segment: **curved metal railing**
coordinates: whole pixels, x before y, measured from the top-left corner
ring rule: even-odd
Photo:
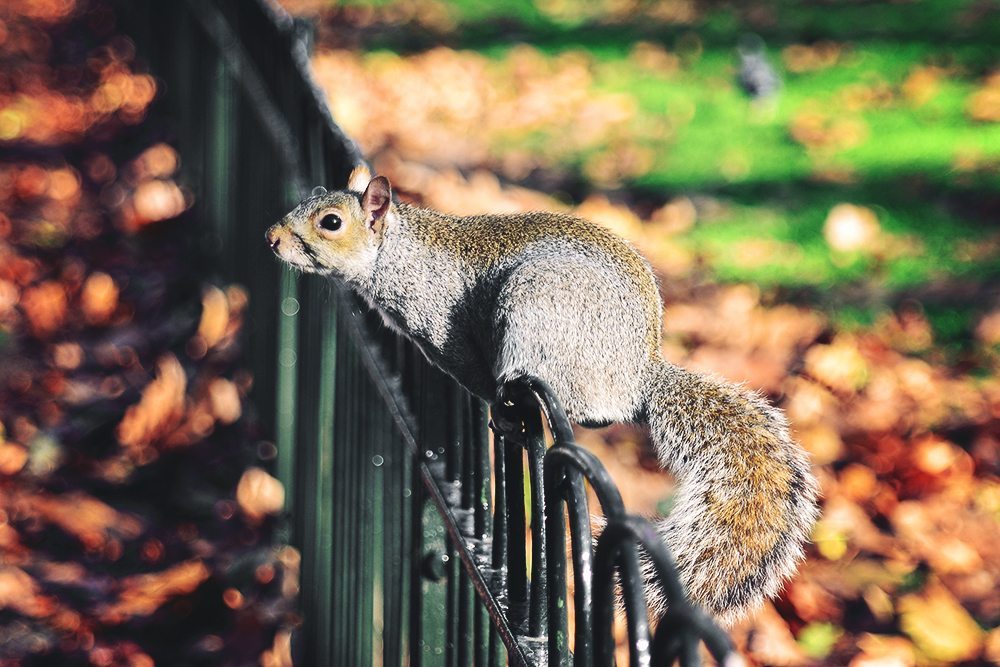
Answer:
[[[491,424],[497,436],[496,450],[504,452],[504,464],[495,466],[497,506],[493,545],[524,531],[521,512],[501,511],[503,492],[517,487],[518,448],[526,449],[531,482],[532,565],[530,594],[522,592],[521,559],[508,559],[508,583],[512,583],[512,609],[517,601],[523,607],[527,595],[527,632],[534,636],[546,631],[549,665],[561,665],[569,657],[567,562],[564,546],[568,526],[573,570],[575,627],[573,665],[613,665],[615,646],[613,628],[616,588],[620,590],[628,630],[631,665],[700,665],[699,645],[702,641],[720,665],[735,656],[729,637],[687,598],[670,554],[651,522],[626,512],[620,492],[599,460],[592,453],[576,444],[571,425],[558,399],[545,382],[537,379],[520,379],[503,385]],[[652,636],[643,587],[648,584],[659,585],[668,602],[668,610]],[[593,490],[604,517],[604,527],[595,545],[587,486]],[[640,570],[640,547],[651,563],[652,581],[646,581]],[[540,414],[545,418],[554,443],[546,450]]]

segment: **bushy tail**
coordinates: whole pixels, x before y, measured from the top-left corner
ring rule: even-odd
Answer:
[[[689,596],[725,624],[730,624],[779,592],[784,581],[792,575],[803,555],[802,547],[817,517],[817,484],[803,450],[791,439],[783,413],[752,392],[680,369],[662,360],[651,365],[645,413],[660,460],[679,482],[671,512],[658,526],[674,556]],[[657,614],[665,605],[659,592],[651,588],[650,603]]]

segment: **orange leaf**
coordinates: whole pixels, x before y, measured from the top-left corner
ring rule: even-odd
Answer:
[[[284,505],[284,487],[279,481],[260,468],[252,467],[245,471],[238,484],[236,494],[237,500],[244,513],[252,520],[261,520],[264,516],[279,513]]]
[[[118,438],[122,445],[131,450],[142,450],[174,429],[180,422],[183,416],[185,403],[186,375],[178,360],[171,353],[159,360],[157,377],[144,389],[139,403],[129,408],[118,428]]]
[[[194,592],[210,575],[210,571],[204,563],[198,560],[184,562],[165,571],[128,577],[123,580],[119,600],[102,610],[101,616],[104,621],[112,623],[121,622],[130,617],[151,615],[170,598]]]

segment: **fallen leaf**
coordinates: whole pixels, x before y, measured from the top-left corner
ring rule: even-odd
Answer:
[[[830,247],[839,252],[872,251],[880,232],[880,227],[874,212],[867,208],[851,204],[839,204],[831,209],[824,224],[823,235]]]
[[[0,474],[9,475],[13,475],[17,473],[24,467],[28,460],[28,452],[26,448],[17,443],[5,441],[0,437]]]
[[[907,638],[866,633],[858,640],[858,648],[862,651],[850,662],[850,667],[912,667],[917,663],[913,645]]]
[[[853,393],[865,386],[869,377],[869,370],[867,362],[852,339],[841,336],[828,345],[815,345],[807,351],[804,361],[805,370],[811,376],[832,389],[846,393]]]
[[[8,608],[29,617],[40,617],[45,616],[53,612],[55,607],[52,601],[48,598],[41,596],[39,584],[29,575],[20,568],[14,567],[0,566],[0,610]]]
[[[176,183],[171,180],[164,180],[155,179],[142,182],[137,187],[133,197],[133,203],[135,215],[134,222],[128,226],[132,229],[152,223],[173,218],[183,212],[187,206],[184,195]]]
[[[923,592],[903,596],[898,603],[901,628],[913,641],[920,653],[934,661],[954,662],[974,659],[979,654],[984,642],[984,632],[964,608],[944,586],[932,582]]]
[[[281,482],[260,468],[252,467],[244,472],[238,484],[236,494],[237,501],[245,514],[253,521],[257,521],[268,515],[276,514],[283,509],[285,497],[284,488]]]
[[[786,623],[770,603],[767,603],[756,617],[754,627],[749,640],[748,651],[751,657],[765,664],[786,667],[793,667],[810,664],[810,660],[795,640]]]
[[[236,421],[241,415],[241,403],[238,389],[234,383],[224,378],[215,378],[210,384],[208,390],[212,413],[218,421],[224,424],[230,424]]]
[[[120,593],[116,602],[110,604],[103,608],[100,615],[105,622],[117,624],[136,616],[147,616],[153,613],[170,598],[191,593],[210,577],[210,572],[206,565],[199,560],[189,560],[161,572],[131,576],[122,580]]]
[[[120,512],[104,502],[82,492],[75,492],[58,495],[37,493],[29,498],[29,505],[32,510],[49,522],[58,526],[66,532],[77,537],[89,549],[101,549],[113,535],[128,539],[134,539],[141,533],[142,525],[140,521],[131,515]]]
[[[62,326],[65,320],[67,309],[67,295],[60,282],[49,281],[23,291],[21,302],[21,307],[34,334],[40,337],[48,337]]]
[[[225,293],[217,287],[209,286],[204,289],[202,297],[202,313],[198,329],[198,333],[203,340],[207,348],[211,349],[221,341],[226,332],[230,317],[229,306]]]
[[[88,322],[92,324],[100,324],[108,321],[118,305],[119,290],[111,276],[102,272],[97,272],[88,277],[83,286],[81,297],[81,307]]]
[[[183,416],[185,403],[186,375],[175,355],[167,354],[158,362],[158,372],[156,378],[145,387],[139,403],[128,408],[124,417],[118,428],[119,442],[127,448],[137,454],[145,448],[174,429],[180,422]]]

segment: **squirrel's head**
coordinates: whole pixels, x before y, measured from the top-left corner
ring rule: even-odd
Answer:
[[[386,226],[394,214],[391,199],[391,185],[383,175],[373,178],[366,167],[358,166],[350,175],[347,190],[323,193],[305,199],[279,222],[268,229],[265,236],[268,244],[279,258],[302,271],[327,275],[336,274],[349,279],[362,279],[371,273]]]

